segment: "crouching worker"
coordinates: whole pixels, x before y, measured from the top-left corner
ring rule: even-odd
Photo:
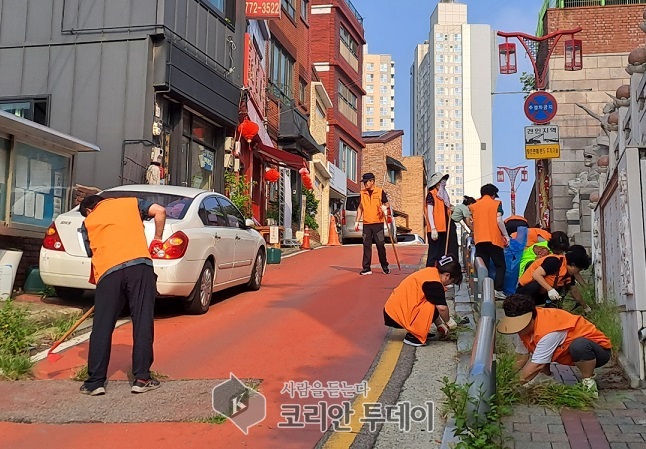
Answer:
[[[590,265],[590,260],[584,248],[580,245],[572,245],[564,255],[553,254],[535,260],[520,277],[516,293],[528,295],[534,300],[536,305],[545,304],[545,307],[557,307],[557,301],[561,301],[561,295],[569,292],[577,303],[577,307],[581,306],[586,313],[590,312],[590,308],[585,303],[582,295],[576,284],[575,277],[583,270],[587,269]]]
[[[609,338],[583,317],[558,309],[537,308],[532,298],[521,294],[513,294],[506,298],[503,304],[504,315],[497,328],[498,332],[505,334],[518,334],[519,341],[516,348],[517,366],[520,370],[520,379],[523,384],[529,382],[542,372],[547,374],[551,362],[577,367],[581,373],[583,386],[598,396],[598,390],[594,375],[595,368],[605,365],[611,358],[611,344]]]
[[[422,346],[426,344],[433,322],[437,324],[439,334],[446,335],[450,329],[457,327],[457,323],[451,319],[445,297],[445,286],[452,284],[460,285],[462,281],[462,272],[460,264],[450,256],[444,256],[438,262],[438,267],[428,267],[420,270],[408,276],[394,290],[386,302],[384,309],[384,319],[385,325],[396,328],[402,328],[408,331],[404,339],[404,343],[413,346]]]

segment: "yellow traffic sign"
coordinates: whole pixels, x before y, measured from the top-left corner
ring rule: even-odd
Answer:
[[[560,144],[545,144],[543,145],[526,145],[525,149],[526,159],[537,159],[560,158]]]
[[[527,159],[539,159],[560,158],[560,150],[559,129],[557,125],[542,125],[540,126],[529,126],[525,127],[525,153]]]

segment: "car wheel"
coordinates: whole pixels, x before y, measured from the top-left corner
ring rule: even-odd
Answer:
[[[264,265],[265,259],[263,250],[259,250],[256,256],[248,285],[249,290],[255,291],[260,289],[261,284],[264,270]]]
[[[210,306],[213,287],[214,272],[213,265],[207,261],[205,263],[197,282],[192,292],[184,306],[186,313],[197,315],[206,313]]]
[[[73,301],[77,301],[81,299],[85,291],[85,290],[81,289],[66,287],[54,287],[57,297],[64,299]]]

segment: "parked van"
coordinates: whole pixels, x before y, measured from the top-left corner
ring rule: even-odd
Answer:
[[[360,226],[359,231],[355,231],[355,225],[358,205],[360,204],[360,194],[354,193],[349,193],[345,200],[345,204],[341,212],[341,234],[340,239],[342,243],[349,243],[350,240],[355,239],[362,239],[362,229]],[[388,223],[388,227],[384,222],[384,229],[386,240],[390,242],[390,235],[396,235],[396,229],[394,221],[392,218],[392,207],[389,212]],[[389,228],[391,228],[393,232],[390,232]],[[397,242],[396,236],[394,242]]]

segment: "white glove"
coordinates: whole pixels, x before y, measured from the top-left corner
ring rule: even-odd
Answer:
[[[436,229],[432,229],[431,232],[431,239],[434,241],[438,240],[439,235]]]
[[[449,328],[446,324],[442,324],[438,326],[437,325],[437,330],[440,337],[441,338],[446,336],[449,332]]]
[[[553,301],[557,301],[561,299],[561,298],[559,294],[555,289],[552,289],[548,291],[548,295],[549,299]]]
[[[450,318],[445,324],[447,325],[450,330],[456,329],[458,325],[456,321],[452,318]]]
[[[388,209],[386,205],[381,205],[381,209],[385,217],[386,216],[388,215]]]

